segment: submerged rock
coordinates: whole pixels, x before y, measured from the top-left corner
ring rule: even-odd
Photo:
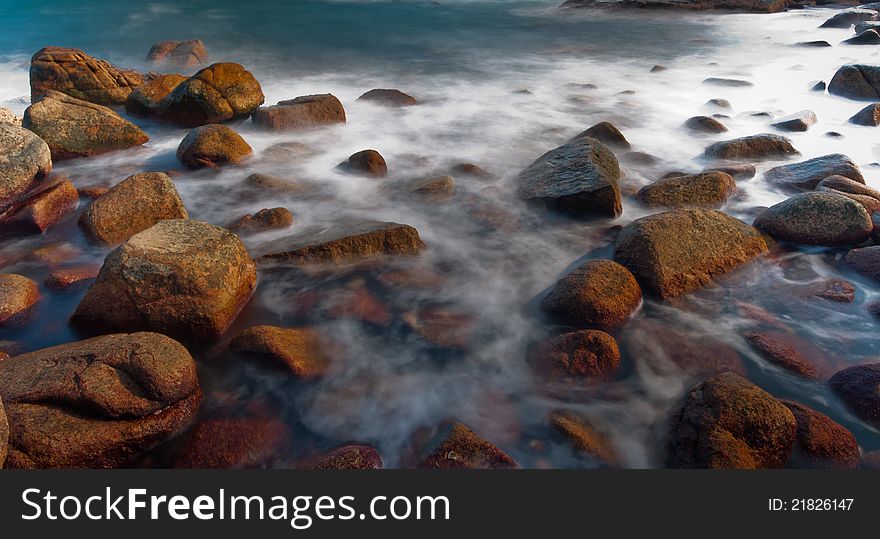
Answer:
[[[107,335],[18,355],[14,361],[0,361],[0,391],[9,421],[10,433],[9,451],[6,466],[12,468],[107,468],[120,466],[179,432],[193,416],[201,399],[195,363],[185,348],[170,338],[154,333]]]
[[[703,84],[708,85],[715,86],[736,88],[739,87],[751,87],[755,85],[748,81],[736,79],[710,77],[703,80]]]
[[[795,132],[802,132],[806,131],[818,121],[816,115],[813,111],[807,110],[803,110],[793,114],[777,120],[771,124],[771,126],[784,131]]]
[[[151,47],[147,55],[147,61],[155,64],[176,67],[192,67],[201,65],[206,63],[208,59],[208,52],[201,40],[188,40],[184,41],[164,41],[156,43]]]
[[[396,89],[374,89],[365,93],[358,98],[359,101],[366,101],[390,107],[401,107],[417,105],[418,101],[414,97]]]
[[[626,322],[638,309],[641,304],[642,296],[641,290],[636,280],[627,268],[611,260],[596,260],[586,262],[568,274],[555,284],[548,295],[542,300],[541,309],[559,323],[576,327],[601,329],[607,331],[615,329]]]
[[[140,128],[124,119],[109,108],[71,97],[49,89],[44,96],[26,109],[23,120],[23,127],[32,131],[45,141],[49,147],[54,160],[92,156],[118,150],[129,149],[143,144],[150,139]]]
[[[761,332],[746,335],[746,339],[755,350],[767,361],[782,368],[795,373],[806,378],[819,379],[827,377],[828,373],[823,372],[823,365],[820,364],[819,351],[804,341],[788,333],[776,332]]]
[[[599,141],[589,138],[576,138],[542,156],[518,175],[518,196],[526,201],[544,204],[553,209],[579,217],[617,217],[622,211],[619,183],[621,174],[618,161],[612,152]]]
[[[666,178],[644,187],[638,191],[635,198],[648,207],[664,207],[668,208],[683,207],[721,207],[731,195],[736,192],[736,185],[733,179],[729,174],[722,172],[708,172],[700,174]]]
[[[433,197],[438,198],[451,196],[455,189],[455,180],[449,175],[423,179],[419,179],[409,183],[407,188],[411,193],[428,197]]]
[[[346,114],[342,104],[333,94],[321,94],[317,95],[301,96],[292,100],[280,101],[274,106],[259,108],[253,112],[252,119],[254,125],[269,130],[280,131],[306,129],[324,125],[328,125],[346,122]]]
[[[823,179],[836,175],[843,176],[864,184],[864,179],[858,166],[848,157],[842,154],[830,154],[801,162],[779,166],[765,172],[764,177],[770,183],[780,187],[805,190],[813,190]]]
[[[577,135],[573,140],[585,138],[590,138],[595,139],[612,148],[622,150],[630,150],[632,146],[620,130],[612,124],[608,122],[600,122]]]
[[[828,90],[831,94],[856,100],[880,101],[880,66],[876,66],[861,64],[848,64],[839,68],[830,82]]]
[[[86,211],[81,215],[79,222],[84,231],[94,240],[105,245],[117,245],[135,234],[147,229],[164,219],[184,219],[189,216],[170,176],[160,172],[146,172],[129,176],[90,204]]]
[[[331,470],[375,470],[384,468],[384,463],[378,451],[374,447],[363,445],[345,445],[331,450],[325,454],[309,459],[298,466],[299,469]]]
[[[844,262],[849,268],[866,277],[880,283],[880,244],[867,247],[855,249],[848,252],[844,258]]]
[[[31,60],[30,72],[31,100],[36,103],[51,91],[57,91],[77,99],[100,105],[122,105],[132,91],[144,82],[143,77],[135,71],[116,68],[105,61],[96,59],[78,49],[57,47],[46,47],[34,54]]]
[[[238,232],[256,232],[287,228],[293,224],[293,214],[285,208],[281,207],[267,209],[262,209],[251,215],[246,215],[240,218],[230,225],[230,230]]]
[[[261,86],[254,76],[241,65],[234,63],[217,63],[203,69],[175,87],[173,91],[165,97],[157,111],[157,115],[162,119],[184,127],[194,127],[245,119],[265,101]]]
[[[286,455],[291,435],[290,430],[285,423],[277,417],[244,416],[225,416],[208,418],[200,421],[181,437],[180,445],[172,465],[178,469],[247,469],[269,467]]]
[[[320,335],[311,328],[285,328],[273,326],[254,326],[243,331],[230,342],[230,350],[242,356],[264,362],[271,365],[285,369],[298,379],[306,380],[321,377],[330,369],[331,362]]]
[[[348,221],[333,227],[320,229],[312,229],[274,240],[257,247],[256,262],[288,262],[296,264],[318,264],[322,263],[343,264],[365,259],[385,256],[416,255],[426,249],[416,229],[408,225],[389,222],[357,221]]]
[[[827,192],[813,192],[796,195],[763,211],[755,220],[754,226],[778,240],[807,245],[834,246],[856,244],[863,242],[870,237],[873,227],[870,216],[862,205],[847,197]]]
[[[851,432],[827,416],[799,403],[787,400],[780,401],[793,413],[797,423],[796,441],[793,449],[792,462],[796,467],[819,468],[853,469],[859,466],[861,456],[858,444]]]
[[[580,380],[601,380],[609,378],[617,369],[620,363],[620,351],[614,338],[606,333],[594,330],[582,330],[551,337],[539,343],[529,350],[528,361],[533,370],[547,379],[556,381],[569,379]]]
[[[39,299],[39,288],[35,282],[23,276],[15,274],[0,274],[0,328],[20,326],[28,321],[32,309]]]
[[[665,299],[683,295],[711,284],[715,278],[727,273],[767,252],[767,244],[759,232],[744,222],[718,211],[703,209],[677,209],[639,219],[623,228],[616,240],[613,258],[632,272],[644,290]]]
[[[69,180],[61,179],[32,192],[25,198],[16,203],[0,216],[0,226],[5,230],[28,234],[42,234],[76,209],[79,199],[77,190]]]
[[[85,266],[55,270],[47,276],[44,282],[47,288],[55,292],[65,292],[79,288],[87,284],[96,279],[100,269],[98,265]]]
[[[388,171],[386,162],[382,155],[377,151],[372,149],[368,149],[356,153],[350,156],[347,161],[340,164],[337,168],[342,171],[360,175],[381,178],[388,175]]]
[[[187,340],[199,341],[217,338],[224,333],[251,295],[256,285],[255,267],[240,239],[229,231],[209,224],[187,219],[164,220],[133,236],[108,255],[95,283],[89,288],[72,317],[72,323],[89,330],[151,330]]]
[[[831,387],[846,404],[862,419],[876,426],[880,426],[880,363],[874,363],[846,368],[835,374],[830,380]]]
[[[705,157],[720,159],[764,159],[786,157],[799,154],[789,139],[778,135],[764,133],[720,142],[712,145],[705,149]]]
[[[591,425],[572,413],[565,411],[553,411],[548,418],[549,422],[560,437],[566,439],[580,456],[599,461],[606,465],[615,465],[618,460],[616,451],[610,440]]]
[[[211,124],[198,127],[190,131],[180,144],[177,150],[177,158],[189,169],[208,168],[215,168],[228,164],[239,164],[253,156],[253,151],[250,145],[237,133],[227,126],[218,124]]]
[[[26,193],[46,179],[52,169],[51,153],[47,144],[40,138],[29,130],[9,124],[0,124],[0,214],[10,206],[22,195]]]
[[[856,125],[869,126],[873,127],[880,126],[880,103],[876,103],[867,106],[849,119],[849,122]]]
[[[499,448],[483,439],[462,423],[454,422],[447,422],[437,427],[435,434],[422,450],[418,468],[447,469],[506,469],[519,468],[517,462]]]
[[[694,132],[701,133],[716,134],[729,131],[727,127],[715,118],[707,116],[696,116],[691,118],[690,118],[684,123],[684,127]]]
[[[788,462],[796,439],[797,423],[791,411],[768,393],[734,373],[723,373],[707,380],[689,392],[680,410],[673,416],[667,465],[672,468],[707,468],[740,469],[780,468]]]

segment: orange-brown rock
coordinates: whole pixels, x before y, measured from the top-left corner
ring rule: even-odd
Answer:
[[[510,469],[519,467],[516,461],[499,448],[480,437],[469,428],[461,423],[451,421],[444,423],[437,427],[433,436],[420,453],[419,468],[444,469]]]
[[[795,336],[780,332],[761,332],[746,335],[746,339],[761,356],[769,362],[806,378],[818,379],[827,378],[830,374],[825,367],[821,356],[822,352]]]
[[[417,105],[418,103],[417,99],[397,89],[372,89],[362,95],[357,99],[360,101],[366,101],[389,107],[403,107]]]
[[[7,452],[7,447],[9,435],[9,427],[8,422],[2,402],[2,398],[0,398],[0,469],[4,468]],[[9,358],[8,357],[0,358],[0,360]],[[6,355],[4,353],[0,355]]]
[[[10,207],[22,195],[28,192],[47,178],[52,169],[51,152],[46,142],[30,131],[18,126],[7,124],[0,124],[0,213]]]
[[[287,228],[291,226],[294,220],[293,215],[290,211],[282,207],[276,208],[262,209],[255,213],[243,216],[230,225],[229,229],[238,232],[256,232]]]
[[[313,379],[324,375],[331,366],[331,359],[327,349],[328,345],[316,330],[309,328],[286,328],[266,325],[262,326],[254,326],[243,331],[230,342],[230,350],[242,356],[264,362],[287,370],[298,379]]]
[[[180,449],[173,462],[173,468],[206,469],[264,468],[284,457],[290,444],[291,435],[288,427],[280,419],[273,417],[226,417],[208,418],[197,423],[182,437]]]
[[[455,349],[465,349],[470,345],[475,329],[474,325],[475,319],[472,314],[440,305],[430,305],[418,309],[403,316],[404,321],[412,330],[429,343],[442,348]]]
[[[858,468],[861,456],[857,441],[851,432],[825,415],[801,404],[792,401],[784,400],[780,401],[791,410],[797,422],[797,436],[792,456],[792,464],[798,467],[819,468],[834,468],[849,469]]]
[[[636,197],[641,203],[649,207],[665,207],[669,208],[684,207],[721,207],[736,190],[736,183],[728,173],[714,171],[692,175],[673,177],[659,180],[639,190]]]
[[[548,338],[531,348],[528,355],[529,364],[536,372],[549,379],[603,380],[609,378],[618,368],[621,357],[617,343],[613,337],[601,331],[591,330],[582,330]]]
[[[218,124],[211,124],[198,127],[189,132],[180,144],[177,150],[177,158],[189,169],[210,168],[216,168],[223,165],[232,164],[239,164],[253,156],[253,149],[240,135],[227,126]]]
[[[340,470],[361,470],[384,469],[384,463],[379,453],[375,448],[364,445],[345,445],[331,450],[325,454],[307,460],[297,467],[301,469]]]
[[[157,112],[161,119],[186,127],[195,127],[204,125],[245,119],[265,101],[261,86],[254,76],[241,65],[234,63],[217,63],[203,69],[175,87],[173,91],[164,98]]]
[[[161,115],[164,101],[167,96],[169,96],[174,89],[188,78],[177,74],[166,74],[159,75],[146,82],[131,92],[125,102],[125,109],[130,114],[145,116]]]
[[[15,204],[0,217],[0,228],[28,234],[41,234],[60,221],[74,210],[78,206],[79,196],[76,189],[70,181],[65,179],[61,179],[43,186]]]
[[[566,411],[554,411],[549,416],[549,422],[560,437],[570,444],[579,455],[592,460],[596,460],[606,465],[615,465],[618,460],[615,449],[608,438],[573,413]]]
[[[837,394],[861,419],[880,427],[880,363],[863,364],[846,368],[836,373],[829,381],[830,385]]]
[[[187,40],[183,41],[164,41],[156,43],[150,48],[147,57],[147,61],[160,65],[178,67],[193,67],[205,64],[208,59],[208,54],[203,42],[200,40]]]
[[[46,277],[45,282],[46,287],[55,292],[65,292],[85,285],[96,279],[101,266],[93,265],[95,266],[85,266],[61,269],[55,270]]]
[[[298,130],[346,122],[346,114],[342,104],[333,94],[320,94],[316,95],[301,96],[291,100],[280,101],[274,106],[262,107],[254,111],[252,115],[252,120],[255,125],[261,128],[276,131]]]
[[[16,274],[0,274],[0,327],[12,327],[27,323],[32,309],[39,299],[39,289],[36,283],[30,279]]]
[[[342,171],[359,175],[380,178],[384,177],[388,175],[388,171],[386,162],[382,155],[376,150],[368,149],[356,153],[350,156],[347,161],[340,164],[337,168]]]
[[[57,47],[46,47],[34,54],[31,60],[30,73],[31,100],[36,102],[52,90],[61,92],[75,98],[97,104],[110,106],[123,104],[130,93],[144,82],[143,77],[135,71],[116,68],[105,61],[96,59],[77,49]]]

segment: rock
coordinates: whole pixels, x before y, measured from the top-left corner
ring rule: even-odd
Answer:
[[[287,180],[267,174],[259,173],[254,173],[247,176],[242,182],[242,187],[249,190],[255,190],[273,192],[281,194],[288,193],[305,193],[311,189],[307,186],[300,182]]]
[[[706,167],[703,172],[722,172],[727,174],[737,180],[747,180],[753,178],[757,172],[755,165],[746,163],[734,163],[716,162],[718,163],[713,163]]]
[[[348,286],[339,289],[330,294],[328,300],[324,305],[326,314],[335,319],[353,319],[372,326],[387,328],[392,321],[392,314],[383,301],[378,298],[361,282],[353,286]]]
[[[364,445],[346,445],[331,450],[326,454],[310,459],[297,467],[301,469],[324,470],[375,470],[384,468],[384,464],[380,454],[375,448]]]
[[[837,28],[848,29],[856,23],[867,21],[876,21],[878,17],[877,11],[855,8],[850,8],[837,13],[823,23],[819,28]]]
[[[771,126],[783,131],[796,132],[805,132],[818,121],[816,115],[813,111],[807,110],[804,110],[782,118],[772,123]]]
[[[575,327],[600,329],[606,331],[612,330],[624,324],[638,309],[641,304],[642,296],[641,289],[633,276],[626,268],[611,260],[595,260],[584,263],[557,282],[541,303],[541,308],[546,314],[559,323]]]
[[[449,175],[417,180],[410,183],[407,188],[412,193],[432,197],[443,197],[452,195],[455,189],[455,180]]]
[[[92,156],[113,151],[129,149],[143,144],[150,139],[140,128],[124,119],[107,107],[80,100],[49,89],[42,98],[27,108],[24,115],[23,126],[32,131],[44,140],[50,149],[53,160]]]
[[[450,421],[438,426],[434,435],[422,451],[420,460],[418,464],[418,468],[447,469],[507,469],[520,468],[515,460],[509,456],[496,446],[481,438],[464,424]]]
[[[819,182],[831,176],[838,175],[846,177],[860,183],[864,183],[864,179],[857,165],[849,158],[842,154],[831,154],[796,163],[776,167],[765,172],[764,178],[770,183],[782,187],[794,189],[809,190],[815,189]]]
[[[0,124],[0,212],[4,211],[15,202],[18,197],[29,191],[44,180],[49,174],[52,169],[52,163],[50,149],[45,142],[29,130],[9,124]]]
[[[705,149],[705,157],[720,159],[767,159],[792,156],[799,153],[792,145],[790,140],[782,136],[770,134],[759,134],[716,143]]]
[[[782,403],[793,413],[797,423],[796,440],[792,455],[792,463],[798,467],[819,468],[854,469],[858,467],[861,457],[858,444],[851,432],[825,415],[801,404],[783,399]]]
[[[858,23],[854,27],[854,33],[859,34],[870,29],[880,29],[880,21],[866,21]]]
[[[41,234],[59,222],[77,207],[79,198],[77,191],[71,182],[65,179],[61,179],[30,193],[26,198],[16,203],[0,217],[0,225],[4,230],[30,234]]]
[[[683,331],[672,326],[656,320],[642,318],[632,322],[623,329],[621,336],[621,344],[627,355],[648,366],[650,370],[661,375],[679,377],[682,373],[688,376],[704,378],[729,371],[746,376],[746,369],[738,351],[726,343],[707,335]]]
[[[549,422],[558,435],[570,443],[578,454],[589,459],[596,460],[608,465],[615,465],[618,460],[615,449],[608,439],[594,428],[572,413],[565,411],[553,411],[549,416]]]
[[[880,101],[880,66],[874,66],[862,64],[848,64],[839,68],[829,85],[828,89],[831,94],[856,100]]]
[[[843,41],[842,44],[849,45],[876,45],[880,44],[880,32],[876,29],[871,28],[858,33],[854,36]]]
[[[428,343],[437,347],[454,350],[465,350],[470,346],[474,331],[474,316],[470,313],[458,311],[443,305],[428,305],[412,312],[404,313],[401,317],[406,325]]]
[[[256,285],[255,267],[241,241],[234,234],[214,225],[186,219],[162,220],[152,227],[133,236],[108,255],[95,283],[88,290],[73,315],[72,322],[78,326],[93,331],[105,329],[152,330],[187,340],[199,341],[217,338],[223,334],[251,295]]]
[[[725,87],[751,87],[755,85],[751,82],[742,80],[725,78],[710,77],[703,80],[703,84],[707,85]]]
[[[387,176],[388,172],[385,160],[380,153],[375,150],[368,149],[356,153],[350,156],[347,161],[340,164],[337,168],[345,172],[366,176],[381,178]]]
[[[264,129],[280,131],[305,129],[346,122],[346,114],[342,104],[333,94],[321,94],[317,95],[301,96],[292,100],[280,101],[274,106],[259,108],[253,112],[252,120],[255,125]]]
[[[690,118],[684,123],[684,127],[694,132],[713,134],[727,132],[728,128],[716,119],[708,116],[697,116]]]
[[[862,419],[876,426],[880,426],[880,363],[858,365],[844,369],[834,375],[829,382],[832,388],[843,401]]]
[[[310,146],[301,142],[289,141],[271,145],[263,151],[262,157],[268,161],[285,163],[300,162],[316,154],[316,150]]]
[[[413,97],[397,89],[374,89],[365,93],[358,98],[359,101],[367,101],[386,106],[393,107],[401,107],[417,105],[418,101]]]
[[[3,469],[7,454],[7,447],[9,435],[9,427],[5,411],[3,407],[2,398],[0,398],[0,469]]]
[[[6,124],[21,127],[21,118],[18,118],[10,109],[6,108],[0,108],[0,125]]]
[[[618,217],[622,211],[619,183],[621,175],[618,161],[612,152],[599,141],[589,138],[577,138],[545,154],[520,173],[517,178],[519,198],[531,202],[544,204],[553,209],[579,217]]]
[[[90,238],[104,245],[118,245],[133,235],[149,228],[164,219],[186,219],[188,214],[171,178],[166,173],[156,172],[146,172],[129,176],[90,204],[86,211],[81,215],[79,223]]]
[[[623,134],[615,126],[608,122],[600,122],[577,135],[573,140],[577,140],[585,138],[592,138],[612,148],[622,150],[630,150],[631,146],[629,142]]]
[[[0,327],[15,327],[26,323],[30,317],[31,311],[39,299],[39,289],[35,282],[23,276],[15,274],[0,274]]]
[[[282,368],[298,379],[307,380],[323,376],[330,369],[331,362],[321,337],[317,332],[309,328],[285,328],[273,326],[254,326],[243,331],[230,342],[230,350],[240,355]]]
[[[88,284],[92,281],[97,278],[101,266],[94,266],[86,266],[64,269],[55,270],[45,278],[45,283],[46,287],[55,292],[65,292],[79,288]]]
[[[235,63],[216,63],[200,71],[175,87],[173,91],[164,98],[157,113],[161,119],[186,127],[193,127],[245,119],[261,105],[265,99],[260,85],[253,75],[242,66]]]
[[[862,275],[880,283],[880,244],[867,247],[855,249],[848,252],[844,258],[844,263],[851,269]]]
[[[567,0],[562,4],[562,8],[631,8],[656,9],[660,8],[690,10],[696,9],[705,10],[733,10],[749,12],[774,13],[786,10],[788,3],[781,0],[707,0],[696,6],[691,2],[684,2],[676,0]]]
[[[795,44],[796,46],[808,48],[827,48],[832,46],[828,41],[822,40],[814,40],[812,41],[800,42]]]
[[[870,105],[869,105],[850,118],[849,122],[856,125],[868,126],[873,127],[880,126],[880,103],[875,103]]]
[[[725,99],[715,98],[707,101],[706,105],[710,107],[719,108],[729,110],[733,109],[731,103]]]
[[[121,466],[174,435],[185,426],[194,414],[201,399],[195,362],[183,346],[169,338],[155,333],[136,333],[107,335],[18,355],[15,361],[0,361],[0,395],[5,405],[10,427],[10,449],[6,465],[11,468],[107,468]]]
[[[632,272],[644,290],[665,299],[680,296],[712,284],[713,279],[727,273],[767,252],[768,248],[763,236],[752,227],[737,219],[718,211],[702,209],[677,209],[639,219],[623,228],[616,240],[613,258]]]
[[[835,246],[855,244],[861,243],[869,238],[873,228],[870,216],[861,204],[844,196],[826,192],[811,192],[796,195],[763,211],[755,220],[754,226],[777,240],[804,245]]]
[[[746,339],[755,350],[767,361],[782,368],[795,373],[806,378],[815,379],[824,378],[817,360],[816,354],[817,350],[813,347],[807,346],[798,338],[787,333],[775,332],[763,332],[761,333],[753,333],[746,335]]]
[[[253,151],[250,145],[237,133],[229,127],[218,124],[211,124],[198,127],[190,131],[180,144],[177,150],[177,158],[189,169],[207,168],[216,168],[222,165],[231,164],[239,164],[253,156]]]
[[[288,427],[280,419],[273,417],[228,416],[211,418],[200,421],[182,437],[181,446],[172,466],[178,469],[247,469],[270,467],[275,461],[284,457],[289,445],[290,432]]]
[[[316,229],[273,240],[257,248],[258,253],[257,262],[288,262],[296,264],[308,264],[325,263],[342,264],[370,258],[385,256],[415,255],[426,249],[416,229],[408,225],[389,222],[357,221],[346,221],[332,228]]]
[[[837,175],[827,177],[816,186],[816,190],[838,194],[859,202],[867,210],[870,215],[880,211],[880,192],[872,188],[843,176]]]
[[[109,187],[101,185],[88,185],[77,188],[77,192],[80,198],[88,198],[94,200],[98,198],[104,194],[109,191]]]
[[[667,466],[673,468],[754,469],[783,467],[789,459],[796,439],[797,422],[791,411],[769,394],[736,374],[724,373],[707,380],[689,392],[680,411],[673,416]]]
[[[668,68],[664,66],[660,65],[655,65],[651,68],[650,72],[652,73],[656,73],[666,71],[668,70]]]
[[[481,167],[475,164],[469,163],[458,163],[453,165],[450,170],[452,174],[456,175],[469,176],[486,179],[493,179],[495,175],[485,170]]]
[[[662,179],[639,190],[635,198],[648,207],[721,207],[732,194],[736,192],[736,185],[733,179],[729,174],[722,172],[709,172],[699,174]]]
[[[262,209],[252,215],[246,215],[238,219],[229,227],[232,231],[249,233],[271,230],[287,228],[293,225],[293,214],[285,208],[279,207],[278,208]]]
[[[580,381],[591,380],[602,380],[610,378],[620,365],[620,353],[617,343],[613,337],[601,331],[589,330],[581,330],[549,338],[539,343],[529,351],[528,361],[533,370],[547,379],[556,381],[571,379]]]
[[[823,81],[819,81],[817,82],[811,86],[810,90],[814,92],[824,92],[827,88],[827,84]]]
[[[176,74],[159,75],[143,84],[130,93],[125,102],[125,110],[130,114],[145,116],[161,116],[163,109],[164,101],[180,84],[188,79],[184,76]]]
[[[855,298],[855,287],[847,281],[839,279],[828,279],[820,283],[814,288],[813,295],[820,298],[841,303],[852,303]]]
[[[134,71],[116,68],[105,61],[95,59],[78,49],[55,47],[46,47],[34,54],[31,60],[30,72],[31,102],[37,102],[51,91],[57,91],[77,99],[100,105],[110,106],[123,104],[132,90],[144,83],[143,76]]]
[[[164,65],[169,65],[177,67],[192,67],[202,65],[206,63],[208,59],[208,54],[206,48],[201,40],[187,40],[185,41],[165,41],[154,44],[151,48],[147,56],[147,61],[155,64]]]

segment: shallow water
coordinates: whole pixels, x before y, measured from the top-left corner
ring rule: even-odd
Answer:
[[[249,165],[213,173],[180,171],[173,177],[192,217],[221,225],[264,207],[285,206],[294,213],[298,230],[351,217],[393,221],[415,225],[429,249],[420,259],[395,261],[394,267],[426,278],[425,286],[391,284],[385,270],[361,269],[311,275],[275,269],[261,271],[257,293],[229,334],[253,324],[316,324],[343,348],[329,377],[313,384],[293,385],[275,374],[225,358],[222,345],[198,351],[209,411],[254,400],[268,400],[298,431],[290,461],[311,449],[352,441],[377,445],[389,466],[403,465],[413,432],[452,416],[461,420],[529,466],[586,466],[548,436],[543,420],[550,409],[567,408],[583,413],[610,435],[627,468],[662,465],[662,434],[669,411],[695,379],[663,362],[660,343],[636,324],[646,319],[660,320],[693,338],[709,335],[737,349],[752,380],[780,397],[794,398],[830,415],[852,430],[865,450],[880,449],[879,433],[850,414],[823,383],[807,381],[765,363],[739,336],[756,323],[735,306],[748,303],[764,308],[840,365],[864,363],[878,356],[877,325],[863,305],[879,295],[877,286],[854,275],[843,275],[859,287],[854,304],[824,302],[801,292],[823,276],[840,275],[834,250],[798,251],[750,266],[716,287],[670,305],[648,301],[620,340],[642,342],[642,354],[626,354],[615,380],[596,386],[548,387],[530,373],[523,358],[530,343],[557,330],[540,318],[534,304],[565,270],[586,259],[610,256],[609,226],[644,216],[647,211],[626,200],[622,217],[614,221],[572,222],[528,208],[515,198],[514,176],[535,158],[598,121],[609,120],[622,129],[636,150],[659,157],[656,165],[624,165],[628,193],[672,170],[699,171],[705,164],[699,157],[711,138],[689,136],[680,126],[690,116],[714,112],[703,105],[711,97],[731,100],[725,139],[772,130],[758,111],[780,116],[809,107],[820,119],[807,133],[789,135],[805,158],[841,152],[860,164],[869,185],[880,188],[880,136],[845,121],[865,104],[808,91],[814,80],[828,80],[843,62],[880,62],[880,48],[838,46],[851,32],[817,28],[833,11],[810,9],[774,15],[655,13],[572,13],[555,10],[556,2],[251,2],[236,2],[150,3],[139,7],[122,2],[57,2],[41,9],[3,1],[8,30],[0,38],[0,104],[21,113],[28,104],[27,59],[43,45],[73,46],[126,67],[148,69],[143,59],[151,43],[165,39],[203,38],[213,59],[241,62],[259,78],[269,103],[311,93],[333,93],[345,103],[348,124],[312,132],[280,135],[257,132],[247,122],[237,127],[257,153]],[[144,148],[55,166],[77,185],[112,184],[137,171],[179,169],[173,152],[187,131],[141,123],[152,137]],[[31,254],[37,247],[60,244],[71,253],[61,265],[101,262],[107,251],[85,243],[74,215],[42,237],[7,240],[0,247],[2,271],[19,272],[41,282],[49,270]],[[16,339],[31,350],[77,338],[66,322],[83,292],[58,295],[45,290],[32,326],[0,332],[0,339]],[[413,311],[438,305],[469,321],[465,345],[452,350],[432,345],[406,326]],[[474,162],[497,176],[492,181],[457,176],[454,199],[428,202],[401,193],[393,187],[410,179],[441,175],[458,162]],[[366,323],[310,307],[315,297],[332,300],[343,290],[365,290],[384,303],[391,317]],[[251,172],[266,172],[314,185],[310,194],[245,198],[234,187]],[[764,182],[760,173],[780,162],[765,162],[755,179],[739,182],[739,193],[725,210],[750,222],[753,208],[785,199]],[[365,147],[379,150],[388,161],[390,177],[380,183],[336,173],[335,165]],[[360,94],[374,87],[400,88],[423,101],[420,106],[392,110],[356,101]],[[270,160],[265,153],[271,145],[290,140],[310,145],[315,154],[297,161]],[[750,88],[719,88],[700,84],[705,77],[743,78],[756,84]],[[820,50],[792,47],[793,42],[826,39],[836,46]],[[243,238],[250,249],[280,233],[266,233]],[[667,71],[650,73],[654,64],[666,65]],[[826,138],[825,131],[838,131],[843,138]]]

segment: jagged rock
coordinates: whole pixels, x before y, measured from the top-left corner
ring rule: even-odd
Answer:
[[[34,54],[31,60],[30,72],[31,102],[37,102],[50,91],[57,91],[75,98],[100,105],[122,105],[130,93],[144,82],[143,77],[138,72],[116,68],[105,61],[93,58],[79,49],[56,47],[46,47]]]

